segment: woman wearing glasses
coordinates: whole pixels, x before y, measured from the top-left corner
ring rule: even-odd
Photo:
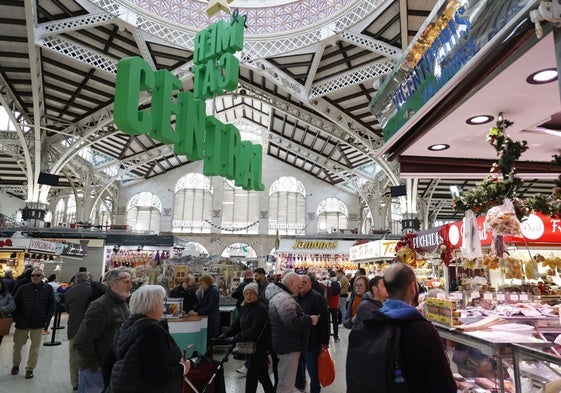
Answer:
[[[181,392],[183,377],[190,369],[189,361],[182,359],[181,351],[169,333],[166,325],[162,322],[166,292],[164,288],[158,285],[143,285],[132,294],[129,307],[131,315],[121,326],[115,336],[112,349],[115,361],[112,367],[109,386],[104,392],[109,393],[140,392]],[[106,373],[110,364],[105,363],[104,368]]]
[[[358,308],[362,300],[363,295],[365,294],[368,288],[368,284],[369,280],[366,276],[360,275],[362,276],[358,276],[354,279],[353,288],[354,290],[347,304],[347,308],[345,316],[343,320],[343,324],[346,328],[351,329],[354,324],[356,320],[356,316]]]

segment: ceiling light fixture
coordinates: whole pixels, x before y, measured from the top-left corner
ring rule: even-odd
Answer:
[[[456,198],[459,197],[462,191],[462,187],[457,185],[450,185],[449,187],[451,196],[452,198]]]
[[[446,144],[436,144],[428,147],[428,150],[435,151],[441,151],[446,150],[450,148],[450,145]]]
[[[490,115],[479,115],[466,119],[466,123],[470,125],[478,125],[488,123],[494,120],[494,117]]]
[[[558,79],[558,73],[556,68],[547,68],[533,73],[527,77],[526,82],[533,85],[550,83]]]

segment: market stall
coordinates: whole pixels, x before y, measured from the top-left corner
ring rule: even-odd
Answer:
[[[375,240],[373,241],[358,241],[350,248],[349,257],[350,261],[365,269],[369,275],[381,275],[383,270],[395,257],[395,247],[398,241],[396,240]]]
[[[63,250],[63,246],[57,243],[34,238],[14,237],[0,239],[0,277],[3,277],[7,270],[11,270],[14,277],[22,273],[26,265],[37,266],[44,270],[45,274],[49,274],[60,268],[62,261],[60,256]]]
[[[486,216],[476,217],[476,224],[481,250],[481,257],[467,258],[464,252],[464,221],[460,221],[446,225],[447,241],[451,248],[456,266],[461,273],[465,273],[470,277],[475,276],[469,272],[480,270],[489,281],[490,286],[496,290],[506,287],[524,287],[524,291],[529,291],[535,295],[561,295],[561,278],[559,272],[561,268],[561,228],[559,219],[546,216],[539,213],[532,213],[520,225],[521,236],[504,236],[503,241],[506,246],[505,255],[499,256],[493,249],[493,234],[491,230],[486,224]]]
[[[276,272],[281,273],[286,269],[292,269],[310,272],[313,272],[320,276],[326,273],[328,269],[342,269],[347,272],[353,272],[357,269],[358,265],[350,260],[349,253],[354,241],[350,240],[291,238],[280,239],[279,246],[275,252],[276,262]]]

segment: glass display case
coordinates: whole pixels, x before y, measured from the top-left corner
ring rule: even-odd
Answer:
[[[521,370],[515,357],[514,343],[521,345],[525,348],[534,348],[537,353],[547,353],[543,350],[553,347],[552,343],[540,337],[536,337],[532,334],[524,334],[517,332],[482,330],[466,332],[436,323],[434,325],[445,343],[450,359],[451,367],[458,382],[459,392],[494,392],[507,393],[522,392],[520,374]]]
[[[558,351],[555,347],[547,348],[536,348],[521,344],[512,344],[513,360],[513,367],[514,375],[519,376],[515,380],[515,387],[517,392],[528,393],[548,393],[561,391],[561,358]]]

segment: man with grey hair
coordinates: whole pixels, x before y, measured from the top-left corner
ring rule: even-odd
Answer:
[[[16,309],[14,313],[15,329],[13,351],[13,366],[11,372],[12,375],[17,375],[22,358],[22,348],[26,343],[29,336],[31,342],[27,361],[25,379],[33,378],[33,371],[37,364],[39,349],[41,345],[42,330],[46,322],[52,318],[54,311],[55,304],[53,288],[42,281],[44,276],[42,270],[38,268],[34,268],[30,274],[31,282],[23,285],[18,288],[14,297],[16,305]]]
[[[75,284],[68,289],[64,296],[64,303],[68,315],[67,332],[69,355],[69,362],[70,380],[73,390],[78,390],[78,356],[77,351],[73,348],[74,338],[77,333],[87,308],[90,303],[98,297],[97,294],[98,289],[106,291],[105,285],[99,283],[95,286],[91,279],[91,274],[87,272],[78,272],[75,276]]]
[[[105,388],[101,368],[102,362],[105,355],[111,347],[115,333],[120,326],[129,316],[129,311],[126,301],[130,295],[132,287],[132,281],[131,274],[125,270],[114,269],[108,272],[106,279],[108,287],[107,292],[89,305],[74,340],[73,346],[78,354],[79,377],[78,392],[83,393],[99,393]]]
[[[301,286],[301,277],[292,271],[283,276],[281,282],[275,282],[267,286],[266,297],[269,302],[269,317],[271,325],[273,352],[278,355],[279,360],[278,367],[278,380],[277,393],[293,393],[295,385],[296,376],[301,352],[306,348],[309,329],[318,322],[318,315],[306,315],[294,297],[298,294]]]

